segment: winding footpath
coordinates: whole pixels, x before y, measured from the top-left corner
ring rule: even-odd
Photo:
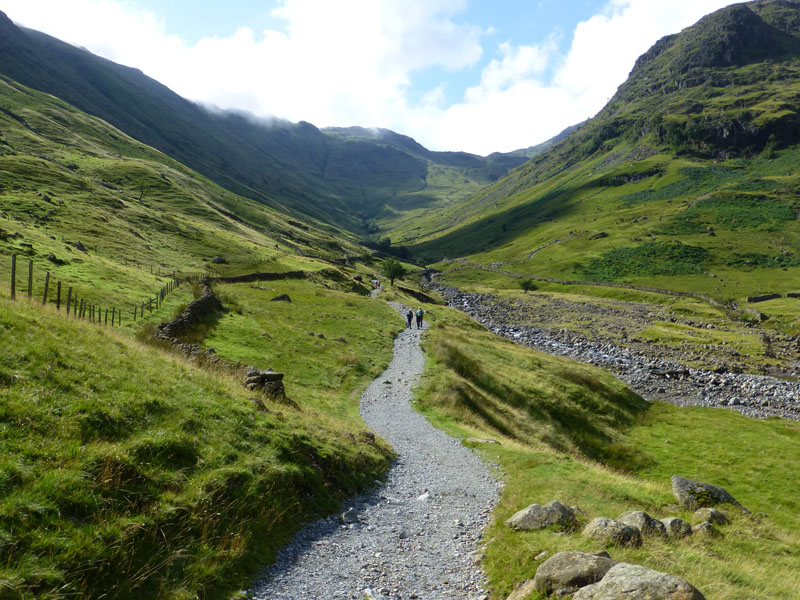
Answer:
[[[405,329],[394,341],[394,357],[388,369],[367,388],[360,400],[361,416],[370,428],[390,443],[397,455],[386,482],[371,494],[353,500],[343,518],[337,516],[317,521],[298,533],[248,595],[261,600],[402,599],[438,600],[443,599],[487,599],[482,575],[474,560],[482,534],[498,498],[500,485],[492,476],[487,465],[455,439],[434,428],[411,405],[412,391],[424,369],[424,357],[419,345],[421,330]],[[392,304],[402,315],[406,307]]]

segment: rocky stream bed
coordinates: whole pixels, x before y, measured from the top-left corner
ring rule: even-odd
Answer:
[[[437,286],[449,305],[468,314],[497,334],[533,349],[574,359],[610,370],[644,398],[651,401],[665,401],[680,405],[686,405],[730,408],[748,416],[758,418],[779,417],[800,420],[800,383],[768,376],[730,372],[722,366],[712,371],[690,367],[676,359],[676,355],[654,346],[646,351],[600,337],[593,339],[566,329],[555,330],[528,324],[522,325],[509,308],[489,294],[474,294],[462,292],[452,288]]]

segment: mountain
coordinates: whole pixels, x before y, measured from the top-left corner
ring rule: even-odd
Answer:
[[[765,288],[788,291],[800,284],[800,238],[797,227],[799,176],[794,166],[800,155],[800,1],[764,0],[731,6],[711,14],[680,33],[663,38],[638,60],[630,75],[604,109],[552,147],[453,210],[429,215],[417,243],[409,245],[409,251],[426,261],[470,255],[474,261],[538,275],[573,280],[615,281],[703,291],[723,299],[738,298]]]
[[[322,131],[306,122],[292,123],[277,119],[261,119],[234,111],[211,111],[186,100],[138,70],[121,66],[41,33],[18,27],[0,12],[0,72],[29,87],[49,93],[90,114],[99,117],[134,138],[161,151],[235,193],[248,197],[282,211],[311,218],[361,235],[374,227],[368,224],[390,204],[392,213],[413,207],[426,206],[441,199],[463,199],[526,160],[523,156],[499,155],[487,158],[461,153],[433,153],[406,137],[384,131],[380,136]]]

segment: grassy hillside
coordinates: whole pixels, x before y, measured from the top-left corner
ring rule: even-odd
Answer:
[[[722,409],[687,409],[661,404],[647,405],[608,374],[595,368],[537,353],[494,336],[450,310],[432,307],[437,317],[426,342],[430,362],[416,399],[419,409],[442,428],[476,446],[486,458],[497,462],[505,480],[503,495],[487,534],[483,565],[492,581],[492,599],[504,599],[519,582],[533,576],[538,565],[556,552],[566,550],[599,551],[605,548],[580,536],[581,526],[598,515],[613,518],[628,510],[643,510],[656,517],[677,516],[694,523],[691,513],[676,508],[669,481],[674,474],[722,485],[755,514],[749,517],[734,509],[727,511],[733,523],[720,528],[720,538],[694,537],[674,543],[647,539],[640,549],[607,548],[612,558],[683,576],[712,599],[793,598],[800,594],[800,580],[796,573],[799,522],[792,478],[786,476],[800,457],[800,425],[782,420],[757,421]],[[586,511],[576,531],[515,532],[506,527],[503,520],[532,503],[544,504],[554,499]]]
[[[339,500],[373,483],[388,465],[389,453],[385,446],[359,434],[362,428],[351,410],[309,411],[267,402],[266,409],[234,379],[201,370],[149,347],[143,347],[98,327],[81,324],[27,304],[0,299],[0,448],[0,545],[3,597],[25,598],[109,597],[222,598],[247,581],[287,539],[300,521],[334,510]],[[310,355],[296,355],[293,368],[301,373]],[[386,348],[359,380],[370,377],[387,352]],[[291,395],[305,406],[306,393],[290,386]],[[332,395],[330,403],[350,403],[350,394]]]
[[[17,27],[0,12],[0,73],[25,85],[53,95],[94,116],[99,117],[130,136],[169,155],[232,192],[293,215],[358,235],[373,234],[379,217],[387,207],[391,214],[464,198],[526,160],[524,156],[503,153],[486,158],[462,153],[432,153],[412,140],[388,131],[374,132],[350,130],[323,132],[307,122],[292,123],[278,119],[263,119],[237,112],[212,112],[187,101],[136,69],[121,66],[41,33]],[[436,175],[440,169],[451,174],[446,179]]]
[[[347,256],[359,256],[363,251],[352,244],[223,189],[162,154],[135,141],[110,126],[50,96],[23,87],[6,78],[0,81],[0,236],[0,288],[9,287],[9,255],[15,252],[19,256],[18,288],[27,288],[27,262],[34,261],[34,294],[41,299],[45,271],[92,302],[121,308],[132,318],[132,306],[154,295],[174,272],[191,274],[240,268],[264,270],[319,268],[316,258],[341,261]],[[219,256],[227,263],[219,266],[211,261]]]
[[[738,299],[774,287],[777,293],[797,286],[800,242],[797,231],[798,141],[796,90],[800,81],[800,33],[795,24],[800,8],[798,3],[765,1],[729,7],[707,17],[683,32],[660,41],[638,61],[630,77],[602,112],[554,146],[460,206],[418,220],[422,238],[408,249],[425,260],[467,256],[483,264],[502,263],[533,274],[572,280],[617,281],[667,288],[702,291],[721,299]]]

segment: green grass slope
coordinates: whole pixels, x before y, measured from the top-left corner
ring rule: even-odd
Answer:
[[[420,218],[421,237],[407,249],[425,261],[466,256],[479,263],[509,265],[532,274],[571,280],[612,281],[707,293],[720,299],[738,299],[764,291],[786,292],[798,286],[800,247],[797,225],[798,148],[797,91],[800,86],[800,35],[800,3],[767,0],[728,7],[707,17],[691,28],[662,40],[639,59],[630,77],[602,112],[560,142],[462,204]]]
[[[538,566],[559,550],[608,551],[614,560],[636,563],[686,578],[710,599],[795,598],[800,592],[800,578],[797,573],[798,513],[792,473],[800,454],[800,424],[776,419],[759,422],[722,409],[681,408],[664,404],[648,405],[610,375],[598,369],[537,353],[499,338],[449,309],[431,307],[437,318],[425,343],[429,358],[428,368],[415,398],[419,409],[437,424],[497,463],[506,485],[487,534],[482,564],[491,580],[491,599],[504,599],[520,581],[533,577]],[[750,517],[731,507],[725,508],[733,523],[719,528],[719,537],[705,538],[699,536],[671,542],[649,539],[638,549],[607,548],[580,535],[581,527],[597,515],[612,518],[631,510],[643,510],[656,517],[677,516],[696,524],[691,512],[675,507],[669,479],[675,474],[723,486],[756,515]],[[506,518],[532,503],[544,504],[554,499],[585,511],[576,530],[516,532],[503,525]]]
[[[369,485],[386,469],[390,455],[385,447],[360,434],[361,425],[346,411],[307,412],[268,402],[265,408],[235,380],[205,371],[96,327],[88,326],[22,302],[14,303],[0,299],[0,438],[0,587],[4,598],[106,597],[111,598],[222,598],[247,581],[284,543],[300,521],[334,510],[341,498]]]
[[[94,303],[123,309],[127,319],[132,319],[132,306],[153,296],[176,270],[180,274],[197,274],[220,269],[248,268],[256,270],[319,268],[311,257],[343,261],[346,256],[359,256],[362,250],[348,242],[223,189],[162,154],[135,141],[100,120],[90,117],[61,101],[3,78],[0,82],[0,255],[0,288],[9,291],[9,255],[18,254],[18,289],[27,288],[27,261],[34,261],[34,294],[41,299],[45,272]],[[219,255],[229,264],[221,267],[210,262]],[[277,266],[285,258],[286,267]]]

